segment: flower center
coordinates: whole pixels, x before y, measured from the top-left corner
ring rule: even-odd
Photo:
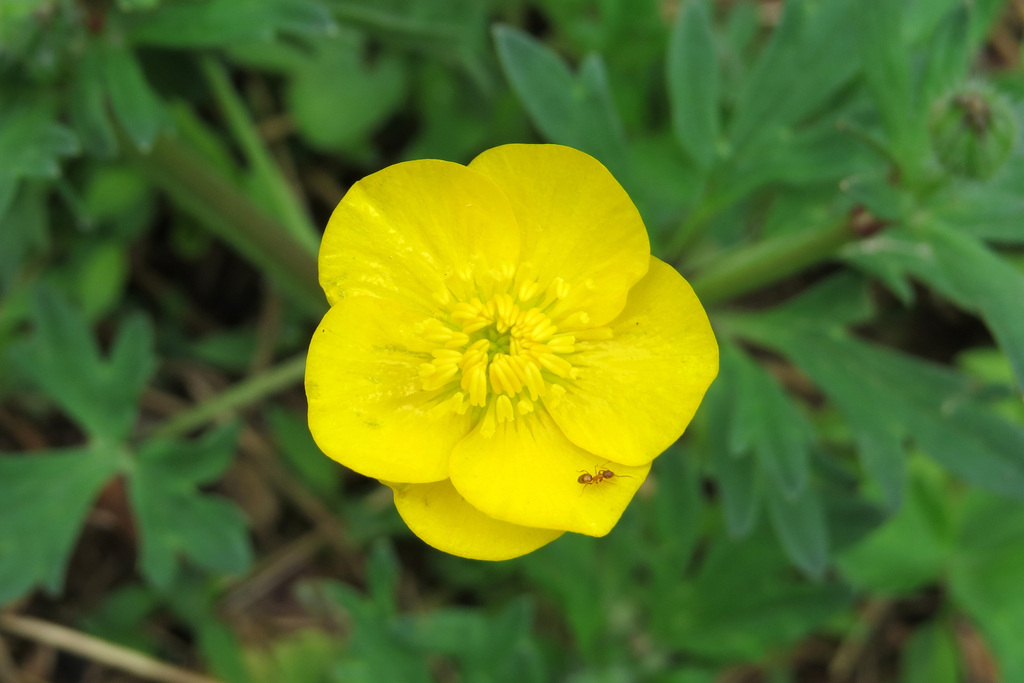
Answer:
[[[450,411],[462,414],[472,408],[484,408],[482,432],[485,436],[493,435],[496,425],[533,412],[537,401],[556,402],[566,391],[567,384],[578,376],[579,369],[573,366],[571,357],[577,350],[577,341],[611,338],[611,330],[607,328],[588,328],[589,316],[578,308],[579,295],[590,289],[589,282],[574,287],[559,277],[542,285],[528,263],[513,272],[493,273],[475,279],[467,274],[456,275],[440,298],[447,314],[422,322],[416,330],[433,347],[431,362],[421,364],[420,373],[423,391],[444,390],[434,410],[439,415]]]

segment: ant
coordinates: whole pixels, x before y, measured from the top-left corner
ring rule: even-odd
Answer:
[[[578,483],[585,485],[583,491],[585,491],[587,486],[594,484],[598,484],[604,481],[610,480],[616,477],[634,478],[630,475],[618,475],[608,469],[604,469],[604,465],[595,469],[594,475],[584,470],[580,470],[581,474],[577,479]]]

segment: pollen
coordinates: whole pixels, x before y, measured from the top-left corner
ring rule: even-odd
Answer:
[[[434,298],[445,307],[445,314],[423,321],[415,330],[432,350],[420,367],[422,391],[438,393],[431,413],[440,416],[452,411],[461,414],[477,409],[483,435],[493,434],[497,425],[527,416],[536,410],[537,403],[553,405],[565,394],[581,370],[572,363],[578,342],[602,341],[612,337],[610,328],[588,328],[589,318],[576,302],[594,286],[588,281],[575,285],[557,277],[541,283],[535,268],[523,263],[518,269],[506,268],[477,275],[467,272],[455,272],[447,289]]]

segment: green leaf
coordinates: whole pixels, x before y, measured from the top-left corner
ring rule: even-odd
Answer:
[[[902,3],[885,0],[861,0],[857,17],[858,34],[865,79],[881,116],[893,156],[902,164],[907,162],[909,135],[913,110],[909,59],[902,36]]]
[[[1024,573],[1024,508],[1019,503],[973,491],[965,501],[957,548],[949,574],[950,591],[957,605],[966,611],[979,626],[997,656],[1002,680],[1011,681],[1024,679],[1024,652],[1020,647],[1019,637],[1024,627],[1024,595],[1019,589],[1020,578]]]
[[[1009,356],[1019,387],[1024,388],[1024,318],[1021,314],[1024,297],[1024,274],[991,251],[975,239],[943,226],[935,225],[928,231],[928,243],[934,251],[936,260],[945,275],[957,289],[970,309],[980,312],[1000,347]]]
[[[96,244],[91,248],[81,249],[75,268],[71,273],[72,289],[87,318],[94,319],[114,308],[121,299],[127,282],[129,269],[128,258],[123,242],[119,240],[106,240]]]
[[[935,220],[981,239],[1002,243],[1017,244],[1024,242],[1024,221],[1019,220],[1024,211],[1024,197],[1019,190],[1024,184],[1024,145],[1018,145],[1004,168],[991,179],[985,182],[964,182],[953,184],[929,206],[934,210]]]
[[[956,371],[866,344],[837,333],[827,334],[814,325],[793,316],[783,307],[767,314],[729,321],[738,334],[784,353],[823,389],[858,430],[867,432],[890,453],[885,460],[896,458],[898,442],[912,438],[920,448],[961,478],[989,490],[1024,498],[1024,429],[1004,421],[973,395],[975,385]],[[872,472],[877,479],[887,476],[881,466]],[[887,485],[891,491],[896,489],[894,480]],[[864,459],[865,468],[871,466],[871,460]]]
[[[912,0],[904,3],[902,24],[904,36],[910,44],[917,44],[926,41],[935,31],[944,18],[952,12],[958,4],[963,4],[965,0]]]
[[[16,101],[0,109],[0,158],[4,158],[3,173],[14,178],[27,177],[52,179],[60,176],[60,158],[79,153],[79,145],[77,139],[71,131],[57,122],[53,109],[43,102],[33,103]]]
[[[862,145],[851,136],[840,131],[835,120],[825,119],[819,123],[802,128],[798,131],[780,130],[777,135],[762,141],[756,152],[738,158],[730,170],[728,196],[738,200],[770,183],[784,184],[798,188],[824,188],[833,189],[835,184],[849,177],[851,173],[862,171],[867,157]]]
[[[527,34],[515,28],[499,25],[493,30],[501,65],[512,87],[535,125],[548,140],[576,148],[595,156],[619,176],[624,172],[626,162],[625,139],[618,116],[613,107],[602,62],[596,55],[586,59],[575,77],[563,60],[552,50]]]
[[[134,53],[124,46],[108,46],[103,53],[103,71],[111,106],[115,115],[129,136],[140,150],[147,152],[152,148],[165,118],[160,98],[150,86]]]
[[[968,376],[984,385],[984,391],[993,397],[993,409],[1008,420],[1017,424],[1024,424],[1024,404],[1021,400],[1014,376],[1012,367],[1007,356],[994,346],[974,347],[957,355],[956,363]]]
[[[911,277],[926,283],[946,297],[961,303],[959,290],[936,262],[934,251],[913,232],[906,228],[889,228],[878,235],[848,245],[842,252],[843,257],[858,268],[877,277],[905,304],[909,305],[914,299],[913,289],[907,278]]]
[[[531,603],[525,600],[515,600],[497,615],[489,615],[480,610],[446,609],[410,619],[405,623],[413,628],[405,636],[427,655],[449,654],[459,663],[463,679],[500,682],[543,681],[547,679],[545,668],[537,644],[531,637],[531,626],[535,616]]]
[[[33,317],[36,329],[32,339],[11,350],[18,369],[40,387],[94,438],[118,442],[126,438],[134,423],[138,408],[138,398],[155,369],[152,328],[143,317],[130,317],[123,325],[114,343],[107,361],[102,360],[94,339],[84,317],[61,297],[48,288],[40,287],[36,290]]]
[[[817,110],[849,83],[860,67],[857,32],[850,30],[859,0],[835,0],[823,3],[812,3],[802,0],[784,3],[782,16],[767,45],[746,78],[737,98],[735,115],[730,132],[730,138],[739,155],[756,150],[759,142],[778,134],[778,129],[793,125]]]
[[[894,185],[887,173],[876,173],[846,178],[840,185],[840,189],[856,205],[864,208],[874,217],[890,222],[902,221],[909,213],[913,205],[913,198],[905,191]]]
[[[105,164],[94,169],[82,192],[82,206],[87,219],[95,224],[104,223],[118,223],[145,212],[150,196],[151,188],[132,166],[127,165]],[[120,244],[123,251],[123,244],[117,240],[110,240],[107,244]]]
[[[941,622],[932,622],[917,629],[906,644],[903,654],[900,683],[959,683],[962,679],[957,643],[948,626]]]
[[[678,142],[697,163],[705,167],[711,164],[717,154],[717,142],[719,134],[719,85],[718,64],[709,6],[706,0],[696,0],[684,4],[674,25],[670,39],[667,60],[668,88],[674,133]]]
[[[592,655],[599,652],[605,613],[604,592],[605,580],[603,574],[592,570],[601,567],[594,538],[578,535],[568,534],[557,542],[550,544],[522,559],[525,569],[532,582],[556,599],[583,653]]]
[[[677,582],[674,594],[661,595],[657,598],[673,606],[671,624],[663,637],[682,644],[687,652],[702,658],[724,661],[759,660],[769,651],[797,641],[806,633],[819,626],[849,605],[852,597],[848,589],[840,585],[827,582],[811,583],[796,577],[774,539],[763,532],[737,542],[715,539],[710,543],[703,561],[693,578]]]
[[[192,626],[196,633],[200,652],[211,673],[226,683],[253,683],[243,657],[242,643],[239,636],[232,627],[223,622],[219,617],[211,612],[203,615],[202,619],[192,620]],[[277,680],[305,680],[299,679],[283,678]]]
[[[460,51],[466,43],[479,44],[488,20],[488,6],[475,0],[449,0],[443,3],[424,2],[417,0],[338,0],[331,5],[335,16],[345,24],[365,29],[373,35],[422,48]]]
[[[833,400],[846,419],[854,436],[862,466],[873,482],[880,486],[887,508],[894,510],[899,506],[904,484],[903,431],[897,420],[874,409],[874,390],[859,378],[860,371],[855,367],[833,367],[829,359],[819,353],[798,362]],[[828,279],[790,301],[778,313],[781,319],[778,324],[816,331],[838,331],[847,325],[865,321],[874,313],[864,280],[852,274],[842,274]]]
[[[855,545],[882,524],[888,517],[887,512],[868,498],[863,491],[865,487],[861,477],[846,460],[839,460],[831,453],[816,452],[814,462],[818,494],[824,505],[827,518],[829,547],[833,555]]]
[[[144,461],[148,476],[165,476],[169,481],[176,480],[183,485],[203,486],[217,482],[234,461],[235,448],[240,432],[240,424],[235,420],[210,431],[201,438],[185,442],[173,440],[153,439],[144,444],[138,456],[140,461]]]
[[[401,103],[406,91],[406,74],[403,62],[394,53],[386,52],[371,61],[367,60],[365,40],[361,34],[345,30],[313,42],[316,56],[293,74],[287,92],[288,102],[300,133],[315,147],[328,151],[352,148],[362,143]]]
[[[828,560],[828,534],[825,513],[816,491],[809,484],[809,458],[814,434],[809,424],[787,395],[761,367],[730,344],[721,347],[721,368],[719,378],[705,400],[710,422],[709,437],[713,459],[709,466],[718,483],[727,527],[733,537],[747,535],[756,521],[762,496],[766,499],[773,527],[789,555],[798,566],[811,576],[821,577]]]
[[[301,583],[297,592],[300,600],[312,614],[323,614],[336,623],[351,623],[352,627],[344,652],[331,670],[337,680],[352,681],[358,683],[373,683],[377,681],[407,681],[411,683],[426,683],[433,680],[424,657],[400,637],[392,616],[381,613],[374,602],[368,600],[348,585],[326,581]]]
[[[6,216],[0,216],[0,292],[7,296],[10,288],[20,281],[20,274],[28,256],[42,251],[49,242],[49,212],[46,187],[40,182],[21,183],[19,191]]]
[[[805,486],[797,496],[786,495],[779,487],[766,487],[767,506],[772,525],[788,554],[800,568],[810,576],[819,579],[823,576],[828,563],[829,540],[824,508],[822,506],[817,492],[813,486]]]
[[[289,681],[297,683],[328,681],[332,680],[332,673],[339,650],[337,639],[331,635],[317,628],[304,628],[275,641],[268,647],[261,645],[252,647],[248,654],[249,667],[253,683],[279,683],[283,681]]]
[[[807,486],[810,448],[814,435],[810,425],[785,392],[766,371],[746,356],[730,346],[722,345],[721,364],[737,383],[733,398],[735,402],[730,442],[730,452],[734,454],[754,452],[761,468],[771,479],[771,488],[780,487],[785,495],[796,500]]]
[[[19,180],[23,178],[55,179],[61,175],[60,161],[62,157],[71,156],[79,152],[78,140],[70,130],[57,122],[55,112],[44,102],[24,102],[16,101],[0,103],[0,159],[4,160],[0,168],[0,219],[4,216],[15,196]]]
[[[103,158],[109,158],[116,154],[118,147],[116,134],[109,117],[106,101],[107,89],[105,77],[104,55],[97,47],[95,43],[89,43],[78,57],[76,74],[71,83],[70,104],[71,119],[75,129],[85,148],[92,155]]]
[[[787,318],[800,324],[812,326],[827,330],[840,330],[848,326],[869,321],[875,313],[869,286],[865,278],[854,273],[844,272],[825,279],[785,303],[785,314]]]
[[[367,568],[370,596],[382,614],[395,614],[397,610],[395,596],[402,571],[393,547],[386,539],[379,539],[371,546]]]
[[[961,183],[934,207],[937,219],[979,239],[1001,243],[1016,244],[1024,243],[1024,221],[1019,220],[1024,213],[1024,197],[1013,185],[1022,182],[1024,175],[1017,169],[1024,169],[1023,157],[1018,154],[992,182],[982,183]],[[1011,182],[996,182],[1006,179]]]
[[[213,580],[190,573],[175,583],[171,589],[162,591],[163,605],[195,635],[195,644],[207,670],[219,681],[226,683],[252,683],[244,658],[244,652],[238,635],[225,621],[220,613],[223,580]]]
[[[782,92],[785,82],[794,83],[795,56],[794,52],[804,30],[806,10],[804,0],[784,4],[780,19],[738,95],[736,115],[731,127],[730,135],[733,145],[737,147],[753,143],[757,136],[765,135],[767,131],[759,130],[759,123],[773,123],[779,116],[775,102],[777,93]]]
[[[283,460],[300,475],[304,482],[313,490],[326,499],[331,499],[338,496],[341,469],[337,463],[323,454],[312,438],[304,415],[276,407],[270,407],[266,414],[267,422]]]
[[[709,389],[702,404],[702,411],[707,415],[709,447],[712,456],[707,468],[717,483],[728,533],[734,538],[740,538],[749,534],[756,525],[761,505],[761,491],[760,470],[756,459],[751,452],[734,453],[729,446],[734,414],[732,403],[734,396],[738,395],[738,385],[727,364],[722,363],[718,377]]]
[[[710,469],[718,484],[727,528],[732,538],[740,538],[749,534],[757,524],[762,498],[760,474],[756,459],[751,455],[732,455],[725,451],[716,451],[716,457]]]
[[[140,570],[153,585],[161,589],[169,588],[177,575],[179,556],[185,556],[204,569],[220,574],[242,573],[252,562],[245,517],[233,504],[222,498],[202,494],[197,487],[217,479],[232,461],[238,428],[233,424],[214,430],[198,441],[151,440],[141,446],[129,481],[131,503],[141,534]]]
[[[157,635],[139,627],[151,614],[159,608],[159,597],[155,592],[137,584],[129,584],[105,594],[98,606],[92,607],[87,615],[79,621],[84,631],[97,637],[149,654],[156,653],[159,648]]]
[[[167,2],[155,11],[133,16],[129,36],[132,42],[174,48],[221,47],[237,41],[252,40],[272,41],[279,33],[323,34],[335,31],[337,27],[324,3],[313,0],[205,0],[201,2],[189,1]]]
[[[61,587],[66,566],[82,525],[99,491],[116,471],[120,460],[114,452],[96,447],[0,457],[0,532],[0,606],[20,597],[35,586],[42,585],[55,595]]]
[[[659,538],[659,547],[663,557],[667,558],[673,568],[685,565],[690,559],[702,535],[703,510],[705,505],[697,455],[676,444],[658,460],[657,480],[671,483],[672,495],[653,497],[653,522]]]
[[[927,50],[928,59],[926,69],[920,87],[920,109],[926,112],[929,107],[961,83],[966,76],[970,65],[971,53],[969,46],[969,29],[971,21],[970,3],[960,2],[947,14],[936,28],[929,42]]]
[[[899,510],[883,525],[857,544],[838,556],[837,564],[848,582],[859,589],[894,596],[906,595],[941,579],[954,545],[952,522],[953,511],[947,500],[947,479],[938,468],[922,458],[913,459],[906,498]]]

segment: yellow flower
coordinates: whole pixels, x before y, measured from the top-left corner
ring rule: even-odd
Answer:
[[[507,145],[484,152],[467,167],[434,159],[393,165],[354,184],[333,213],[319,255],[320,281],[331,306],[311,341],[306,372],[310,430],[321,449],[334,460],[391,486],[399,513],[418,536],[437,549],[469,558],[503,560],[530,552],[569,531],[598,536],[608,533],[648,474],[652,460],[681,435],[718,370],[718,348],[704,310],[686,281],[671,267],[651,256],[644,223],[624,190],[600,163],[582,152],[556,145]]]

